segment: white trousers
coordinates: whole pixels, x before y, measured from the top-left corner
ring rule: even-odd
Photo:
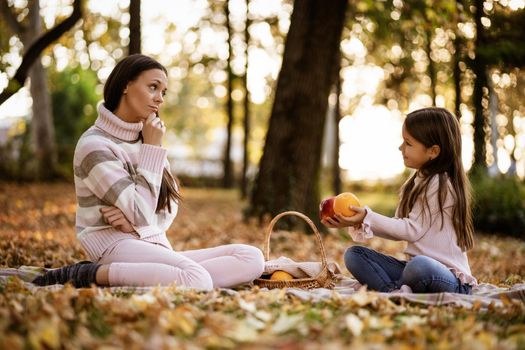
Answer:
[[[177,252],[161,245],[136,239],[125,239],[118,242],[106,252],[98,262],[100,264],[109,264],[109,280],[110,286],[144,286],[167,285],[174,282],[180,286],[209,290],[215,287],[230,287],[252,281],[261,275],[264,269],[264,257],[259,248],[243,244],[231,244],[210,248]]]

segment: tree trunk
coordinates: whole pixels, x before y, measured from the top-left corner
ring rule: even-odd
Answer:
[[[437,82],[436,75],[436,66],[434,62],[431,57],[432,49],[431,45],[432,41],[432,29],[426,29],[426,50],[429,62],[428,65],[428,73],[430,80],[430,96],[432,100],[432,106],[436,106],[436,94],[437,96],[436,89]]]
[[[31,140],[33,151],[36,157],[36,172],[33,177],[40,180],[48,180],[54,177],[56,168],[57,156],[55,138],[55,133],[52,116],[52,108],[47,83],[47,76],[45,70],[40,61],[37,61],[30,70],[30,82],[31,80],[30,90],[33,101],[32,109],[33,113],[31,128]]]
[[[483,105],[488,104],[487,97],[487,83],[488,81],[485,61],[483,57],[480,53],[480,49],[485,45],[483,25],[481,23],[481,19],[483,15],[483,4],[484,0],[475,0],[475,23],[477,32],[475,41],[476,51],[475,59],[472,63],[472,68],[475,75],[473,98],[474,110],[475,108],[473,128],[474,126],[474,158],[473,167],[481,171],[486,171],[486,133],[487,121],[485,109]]]
[[[340,102],[341,88],[342,80],[339,73],[340,67],[340,61],[341,57],[338,55],[339,62],[336,77],[335,76],[336,82],[336,101],[334,109],[334,117],[335,121],[334,138],[333,165],[333,186],[334,194],[338,194],[342,192],[341,173],[339,163],[340,151],[339,124],[342,118],[341,113]]]
[[[229,1],[226,1],[224,8],[226,20],[226,25],[228,33],[228,49],[229,53],[227,61],[227,99],[226,103],[227,123],[227,137],[224,151],[223,162],[223,167],[224,171],[223,176],[223,188],[231,188],[233,185],[233,176],[231,156],[232,131],[234,118],[233,115],[233,102],[232,98],[233,82],[233,73],[231,63],[233,52],[231,43],[232,37],[232,30],[229,17]]]
[[[50,179],[55,176],[56,164],[57,158],[54,127],[52,117],[52,108],[47,83],[47,77],[46,72],[40,60],[38,58],[29,71],[30,83],[30,90],[33,102],[32,109],[33,114],[31,125],[31,139],[32,149],[35,155],[36,164],[34,169],[27,169],[32,173],[28,177],[44,180]],[[40,14],[40,5],[38,0],[30,1],[29,20],[29,24],[27,32],[22,37],[23,43],[25,48],[29,48],[33,41],[42,35],[42,26]]]
[[[318,222],[319,186],[322,140],[328,103],[328,97],[334,82],[333,66],[337,64],[339,46],[348,2],[344,0],[323,1],[319,0],[295,1],[281,69],[278,80],[275,99],[272,109],[269,126],[259,170],[248,213],[261,217],[266,214],[275,215],[286,210],[296,210],[302,212]]]
[[[461,37],[460,31],[456,29],[454,40],[453,39],[454,54],[452,58],[453,70],[453,78],[455,94],[455,102],[454,111],[456,116],[458,120],[461,119],[461,83],[462,75],[460,67],[460,63],[463,59],[463,47],[464,43]],[[465,10],[463,4],[461,0],[456,0],[456,10],[454,19],[455,23],[455,27],[458,28],[458,24],[462,15]]]
[[[128,50],[129,55],[133,54],[137,54],[141,53],[141,0],[130,0],[129,10],[130,18],[129,26],[130,32],[130,40]]]
[[[488,168],[488,174],[494,177],[499,174],[498,159],[498,140],[500,137],[496,118],[498,114],[499,110],[499,103],[497,95],[491,83],[487,84],[489,99],[489,105],[488,109],[490,125],[490,142],[492,150],[492,158],[493,162]]]
[[[458,32],[453,42],[455,52],[453,56],[453,75],[455,95],[455,102],[454,111],[457,118],[460,119],[461,117],[461,79],[462,75],[461,74],[460,63],[462,58],[461,45]]]
[[[244,100],[244,113],[243,127],[244,131],[243,146],[243,163],[242,167],[241,190],[241,198],[244,199],[247,197],[248,189],[248,182],[247,175],[249,163],[249,150],[250,124],[250,93],[248,87],[248,74],[249,60],[248,62],[249,52],[250,36],[249,29],[251,22],[249,16],[249,0],[246,0],[246,18],[244,36],[246,46],[245,55],[246,62],[245,63],[245,73],[243,77],[243,85],[245,93]]]

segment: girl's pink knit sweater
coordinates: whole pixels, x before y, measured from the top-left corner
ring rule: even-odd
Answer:
[[[429,208],[423,209],[422,198],[418,199],[407,217],[399,218],[397,211],[394,219],[374,212],[370,208],[366,207],[367,214],[360,228],[349,227],[349,233],[354,241],[363,242],[371,238],[375,235],[387,239],[408,242],[405,252],[409,258],[419,255],[429,256],[447,266],[464,284],[476,285],[478,281],[471,275],[467,254],[461,250],[457,243],[456,233],[452,220],[452,212],[455,202],[451,183],[447,177],[447,195],[443,205],[443,212],[439,211],[438,196],[439,177],[436,175],[429,181],[427,195]],[[422,181],[421,177],[415,177],[416,185]],[[429,219],[428,210],[430,209],[432,220]],[[440,226],[444,216],[443,227]]]

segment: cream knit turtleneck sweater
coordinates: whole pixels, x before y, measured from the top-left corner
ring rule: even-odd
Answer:
[[[76,229],[80,243],[92,261],[98,261],[105,251],[120,239],[133,238],[158,243],[171,248],[165,233],[176,215],[178,209],[176,203],[172,203],[172,214],[165,210],[155,213],[164,167],[168,166],[166,149],[156,146],[145,144],[140,140],[141,123],[129,123],[122,120],[100,104],[98,117],[94,125],[81,136],[75,149],[74,162],[75,186],[77,198]],[[124,233],[105,223],[99,209],[106,206],[114,206],[119,208],[135,228],[136,233]]]

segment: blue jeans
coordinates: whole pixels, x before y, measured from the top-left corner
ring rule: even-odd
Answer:
[[[471,286],[467,284],[463,284],[446,266],[434,259],[422,255],[416,256],[409,261],[402,261],[362,246],[352,246],[345,251],[344,258],[345,264],[347,268],[351,273],[361,284],[366,285],[371,289],[382,292],[390,292],[401,287],[403,285],[408,285],[414,293],[434,293],[447,292],[465,294],[471,294]]]

